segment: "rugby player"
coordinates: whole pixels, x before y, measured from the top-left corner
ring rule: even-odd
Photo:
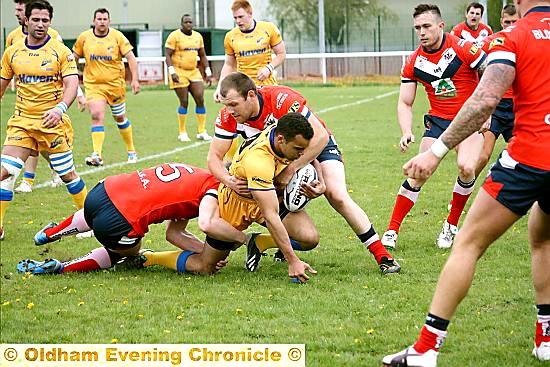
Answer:
[[[484,6],[477,2],[472,2],[467,6],[465,14],[465,21],[458,24],[453,27],[450,33],[458,37],[474,43],[478,43],[483,41],[487,37],[493,33],[491,27],[481,21],[484,11]]]

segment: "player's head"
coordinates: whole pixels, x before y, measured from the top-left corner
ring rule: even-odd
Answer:
[[[502,29],[504,29],[510,26],[516,22],[519,18],[519,15],[517,11],[515,6],[512,4],[508,4],[503,7],[501,14],[500,22]]]
[[[188,14],[184,14],[181,19],[181,28],[184,33],[189,33],[192,31],[193,27],[193,21],[192,17]]]
[[[24,25],[25,21],[25,13],[26,5],[32,0],[14,0],[15,6],[15,15],[18,20],[19,25]]]
[[[426,49],[430,50],[439,48],[443,39],[444,27],[445,25],[442,19],[440,10],[438,6],[434,4],[420,4],[415,7],[413,15],[415,32],[422,46]]]
[[[99,8],[94,11],[93,26],[94,24],[94,31],[99,34],[106,34],[110,25],[110,15],[109,11],[105,8]]]
[[[50,3],[44,0],[35,0],[28,3],[25,10],[25,23],[30,36],[37,40],[45,39],[53,16],[53,8]]]
[[[314,134],[313,129],[307,119],[302,115],[298,113],[288,113],[279,119],[275,128],[275,147],[284,157],[290,160],[295,160],[299,158],[307,147]]]
[[[252,7],[247,0],[235,0],[232,5],[231,8],[233,15],[234,21],[241,31],[245,31],[250,29],[253,23]]]
[[[467,6],[465,16],[466,14],[466,20],[468,25],[476,30],[479,25],[479,23],[484,12],[484,6],[481,4],[476,2],[472,2]]]
[[[222,102],[237,121],[243,123],[259,113],[259,102],[257,94],[257,89],[255,83],[245,74],[238,72],[234,72],[229,74],[221,81],[220,92]]]

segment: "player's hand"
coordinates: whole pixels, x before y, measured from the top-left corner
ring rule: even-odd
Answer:
[[[205,84],[208,86],[206,87],[210,87],[212,84],[212,78],[211,76],[209,77],[205,77]]]
[[[267,79],[270,76],[271,72],[268,67],[263,67],[258,71],[257,78],[259,81],[263,81]]]
[[[62,119],[62,112],[59,108],[55,107],[48,111],[43,114],[42,117],[43,119],[42,126],[46,128],[51,128],[55,127],[61,123]]]
[[[220,260],[215,264],[216,272],[218,272],[229,263],[228,262],[227,260]]]
[[[399,146],[401,151],[402,152],[406,152],[410,144],[411,144],[415,142],[415,137],[412,133],[409,133],[405,134],[401,137]]]
[[[307,271],[312,274],[317,274],[317,271],[313,269],[310,265],[300,260],[298,260],[291,263],[289,263],[288,269],[288,273],[289,277],[297,279],[301,282],[304,283],[310,279],[306,272]]]
[[[138,80],[134,80],[131,82],[131,86],[133,94],[138,94],[140,91],[140,85]]]
[[[301,184],[300,189],[301,192],[306,196],[311,199],[315,199],[317,197],[323,195],[326,190],[326,185],[318,180],[315,180],[309,183],[305,183]]]
[[[482,134],[488,131],[491,125],[491,118],[490,116],[481,127],[478,131],[478,132]]]
[[[219,88],[219,83],[218,86],[213,94],[213,98],[215,103],[221,103],[221,96]]]
[[[80,112],[84,112],[86,110],[87,102],[86,98],[83,94],[82,96],[77,97],[77,106]]]
[[[294,174],[295,173],[290,166],[286,166],[274,179],[274,186],[279,190],[281,190],[285,188],[288,184],[292,178]]]
[[[175,73],[173,74],[171,74],[172,81],[175,83],[179,83],[180,79],[179,81],[179,76]]]
[[[248,184],[246,180],[242,180],[234,176],[229,176],[231,177],[227,180],[226,185],[227,186],[240,195],[248,197],[251,195],[248,189]]]
[[[441,160],[441,159],[434,155],[430,148],[423,153],[417,155],[413,158],[403,165],[403,173],[410,178],[415,179],[427,179],[431,176],[438,166]]]

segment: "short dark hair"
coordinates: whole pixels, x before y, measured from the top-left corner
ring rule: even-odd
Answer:
[[[96,17],[97,12],[98,13],[103,13],[101,14],[107,13],[108,17],[109,18],[110,18],[110,14],[108,10],[105,8],[99,8],[94,11],[94,15],[93,19],[97,18]]]
[[[27,19],[31,17],[32,10],[36,9],[43,10],[48,10],[50,18],[50,21],[53,17],[53,8],[49,2],[45,0],[33,0],[26,4],[25,15]]]
[[[441,18],[441,14],[440,10],[438,6],[434,4],[418,4],[414,9],[413,18],[415,18],[419,15],[429,12],[435,14],[440,18]]]
[[[287,113],[279,119],[275,128],[275,134],[280,134],[288,141],[295,139],[296,136],[301,135],[305,139],[309,141],[313,137],[314,133],[313,129],[308,121],[302,114],[298,113]]]
[[[17,4],[24,4],[26,5],[32,1],[33,0],[14,0],[14,3]]]
[[[189,18],[193,19],[190,14],[183,14],[181,18],[181,22],[183,23],[183,19],[186,17],[191,17]]]
[[[468,13],[471,8],[480,9],[481,11],[481,15],[483,15],[484,11],[484,6],[481,4],[477,2],[472,2],[467,6],[466,11]]]
[[[247,99],[248,92],[251,90],[256,93],[257,89],[255,84],[253,80],[246,75],[240,72],[232,72],[225,77],[221,82],[220,89],[220,94],[222,97],[226,97],[229,90],[233,89],[237,91],[244,99]]]
[[[517,10],[514,4],[508,4],[504,6],[501,13],[501,17],[505,14],[512,16],[517,14]]]

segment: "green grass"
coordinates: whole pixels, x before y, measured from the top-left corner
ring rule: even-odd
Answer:
[[[47,222],[64,218],[75,210],[64,189],[41,188],[30,194],[17,194],[7,213],[6,240],[1,243],[1,343],[109,343],[116,338],[121,343],[306,343],[308,366],[379,366],[382,355],[402,349],[414,340],[423,321],[440,270],[449,254],[433,245],[444,219],[456,175],[454,154],[450,154],[424,188],[417,204],[403,225],[395,255],[403,267],[402,274],[382,278],[372,257],[359,242],[342,218],[335,213],[323,198],[314,201],[307,207],[321,234],[321,244],[315,251],[298,254],[320,272],[308,284],[298,286],[290,283],[286,276],[287,266],[264,258],[257,273],[248,273],[243,269],[244,248],[232,253],[228,267],[215,276],[180,275],[159,267],[127,272],[100,271],[92,273],[26,277],[14,271],[19,259],[53,257],[66,261],[98,246],[95,240],[67,239],[44,248],[35,247],[31,237]],[[480,262],[470,294],[460,307],[440,358],[440,366],[540,366],[530,354],[535,314],[525,218],[491,247]],[[344,153],[349,192],[365,211],[381,234],[388,222],[398,188],[403,180],[401,165],[417,151],[400,154],[397,147],[400,135],[395,112],[397,93],[389,97],[320,114],[332,131]],[[138,95],[128,97],[128,116],[133,122],[136,145],[141,158],[185,146],[177,141],[176,96],[168,90],[147,90]],[[397,85],[343,87],[299,87],[315,111],[398,90]],[[81,114],[72,107],[70,113],[75,130],[75,161],[89,188],[105,176],[136,168],[126,166],[91,172],[82,162],[91,149],[88,114]],[[205,167],[207,143],[197,147],[138,163],[137,168],[168,161],[180,161]],[[106,164],[125,161],[125,151],[114,124],[108,118],[105,151]],[[153,226],[143,246],[157,250],[168,250],[172,248],[164,239],[164,225]],[[415,131],[420,141],[422,113],[428,108],[421,91],[415,109]],[[2,102],[2,136],[13,107],[14,93],[7,93]],[[208,120],[213,121],[219,106],[212,103],[210,88],[206,93]],[[39,183],[51,178],[42,159],[37,173]],[[195,121],[191,115],[189,131],[194,136]],[[189,227],[199,235],[195,222]]]

